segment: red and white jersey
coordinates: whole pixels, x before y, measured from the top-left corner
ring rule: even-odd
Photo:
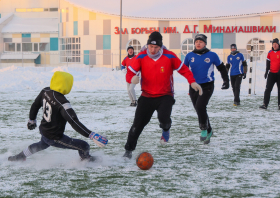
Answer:
[[[130,58],[127,56],[126,56],[122,62],[122,67],[126,67],[128,70],[128,66],[130,66],[133,61],[134,61],[136,57],[134,54],[134,56]]]
[[[131,80],[134,75],[138,74],[139,71],[141,71],[141,82],[142,96],[149,97],[158,97],[166,95],[170,95],[173,96],[174,94],[173,70],[177,70],[180,74],[186,78],[190,84],[196,81],[195,80],[192,73],[186,65],[172,52],[168,50],[164,49],[163,53],[159,59],[155,60],[149,57],[146,50],[138,54],[134,62],[128,67],[127,72],[126,79],[128,83],[131,83]]]
[[[273,73],[277,73],[280,69],[280,50],[276,51],[270,50],[272,51],[269,51],[267,58],[270,62],[270,72]]]

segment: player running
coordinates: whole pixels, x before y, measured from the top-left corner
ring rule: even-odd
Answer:
[[[234,104],[232,105],[236,106],[240,105],[240,91],[242,79],[242,75],[244,80],[246,77],[247,67],[247,63],[245,59],[244,58],[243,54],[238,51],[237,52],[237,48],[236,44],[233,44],[229,47],[231,47],[231,53],[228,57],[226,67],[228,72],[231,67],[230,76],[231,84],[234,96]]]
[[[193,89],[201,95],[202,93],[201,87],[196,83],[192,73],[180,60],[175,54],[164,47],[162,41],[162,35],[158,32],[151,33],[147,42],[147,48],[142,49],[143,51],[138,54],[132,65],[128,67],[127,78],[127,82],[135,84],[139,83],[139,78],[136,74],[141,70],[141,83],[142,93],[138,100],[138,105],[136,109],[134,121],[128,134],[127,142],[125,146],[125,153],[123,157],[131,159],[132,155],[132,151],[136,148],[138,138],[146,125],[148,124],[155,110],[157,111],[160,124],[160,128],[162,128],[162,136],[160,142],[162,144],[166,144],[169,140],[171,124],[171,115],[172,107],[175,102],[174,98],[173,77],[173,70],[176,70],[187,79]]]
[[[211,52],[210,50],[206,48],[207,42],[207,36],[200,34],[196,34],[194,41],[195,45],[195,49],[191,52],[186,55],[184,62],[186,66],[190,67],[196,81],[201,87],[203,91],[203,95],[199,95],[196,91],[191,85],[189,89],[189,94],[193,104],[198,116],[199,125],[201,132],[200,141],[204,141],[204,144],[208,144],[213,133],[212,130],[207,112],[207,106],[210,99],[214,90],[214,65],[216,66],[221,75],[224,82],[221,89],[229,89],[229,79],[225,65],[221,61],[218,56],[215,52]]]
[[[278,91],[278,108],[280,111],[280,53],[279,42],[278,38],[274,38],[272,44],[272,50],[270,50],[267,56],[266,67],[266,71],[264,76],[265,80],[267,77],[267,81],[266,88],[264,93],[264,97],[263,104],[259,108],[263,109],[267,109],[270,99],[271,92],[273,88],[275,83],[277,83]]]
[[[131,63],[135,60],[134,49],[132,46],[128,46],[127,50],[128,54],[124,59],[122,62],[121,70],[126,74],[127,74],[127,67],[131,65]],[[127,89],[129,97],[131,101],[130,107],[131,106],[137,106],[137,101],[135,92],[134,87],[135,89],[136,84],[130,83],[127,82]]]
[[[100,147],[104,147],[108,142],[106,138],[88,129],[79,121],[77,116],[70,103],[64,95],[68,94],[71,91],[73,83],[73,76],[69,73],[57,71],[54,74],[51,80],[50,86],[43,89],[32,104],[29,115],[29,120],[27,125],[28,129],[32,130],[36,128],[36,120],[37,114],[40,108],[43,107],[43,118],[39,127],[41,137],[40,141],[29,146],[20,153],[14,156],[9,156],[8,161],[25,161],[28,156],[52,146],[60,148],[77,150],[80,156],[81,160],[85,160],[93,162],[100,158],[89,155],[90,147],[88,143],[82,140],[74,139],[64,135],[65,127],[67,122],[78,132],[82,135],[91,139]]]

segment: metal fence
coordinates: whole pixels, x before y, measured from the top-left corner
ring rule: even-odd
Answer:
[[[27,53],[10,53],[4,52],[6,53],[0,53],[0,67],[15,66],[28,67],[26,66],[47,67],[67,66],[76,67],[82,66],[95,67],[104,67],[114,69],[120,69],[119,58],[119,54],[114,53],[106,54],[61,54],[58,52],[54,53],[54,52]],[[267,51],[258,56],[254,57],[254,61],[266,61]],[[225,63],[227,62],[227,58],[229,54],[225,53],[217,53],[220,59]],[[250,57],[250,53],[243,53],[245,59],[249,61]],[[185,58],[181,54],[175,54],[181,59]],[[124,59],[127,54],[122,54],[122,60]]]

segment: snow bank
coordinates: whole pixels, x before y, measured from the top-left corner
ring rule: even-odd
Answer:
[[[66,67],[67,66],[59,67],[23,67],[9,66],[11,67],[0,68],[0,92],[17,91],[39,91],[43,88],[49,85],[51,77],[55,71],[63,71],[71,73],[74,77],[73,91],[86,91],[109,90],[126,90],[125,75],[120,71],[118,71],[107,68],[90,68],[86,66]],[[256,77],[253,69],[253,76],[252,93],[254,93],[254,83],[256,80],[255,93],[262,96],[265,89],[266,81],[263,76],[265,69],[265,62],[257,62],[256,67]],[[189,87],[187,80],[175,71],[174,73],[175,93],[179,91],[188,91]],[[231,87],[229,90],[221,90],[222,80],[219,72],[215,68],[215,95],[231,95],[232,93]],[[247,95],[249,86],[249,73],[246,79],[242,81],[241,91],[241,95]],[[272,95],[276,95],[276,88],[274,88]],[[140,91],[140,86],[136,85],[136,90]]]

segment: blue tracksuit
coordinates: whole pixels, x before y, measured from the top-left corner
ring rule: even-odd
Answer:
[[[214,75],[214,64],[217,68],[217,66],[221,65],[222,61],[219,59],[218,55],[214,52],[209,51],[204,54],[197,54],[193,52],[188,53],[186,57],[185,56],[184,64],[190,68],[193,73],[195,79],[198,84],[201,84],[213,81],[215,80]]]
[[[238,53],[234,55],[230,54],[227,59],[227,63],[230,64],[231,69],[230,76],[234,76],[237,75],[242,74],[244,73],[243,69],[243,65],[242,62],[244,61],[244,57],[242,53]]]

